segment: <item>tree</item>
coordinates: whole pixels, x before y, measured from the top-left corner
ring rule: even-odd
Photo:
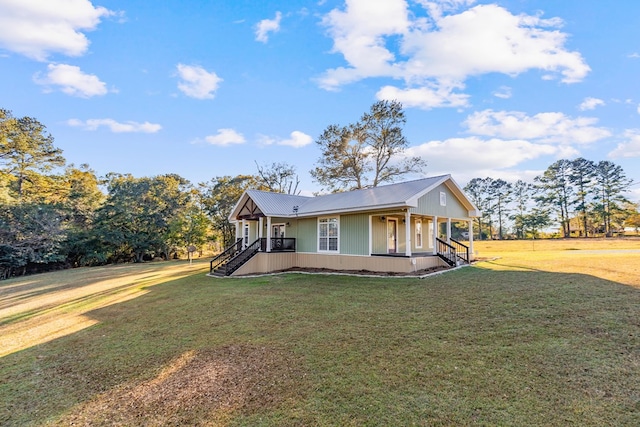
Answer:
[[[298,186],[300,182],[296,173],[295,167],[286,163],[272,163],[270,167],[262,166],[256,162],[260,184],[265,187],[270,191],[279,193],[294,194],[299,194]]]
[[[488,193],[492,201],[493,209],[498,219],[498,236],[501,241],[504,237],[503,230],[503,222],[509,210],[508,205],[512,199],[512,193],[513,189],[511,184],[502,179],[496,179],[491,182],[488,189]]]
[[[228,176],[213,178],[209,184],[200,184],[204,207],[211,219],[214,227],[222,236],[225,248],[235,242],[235,225],[231,223],[228,219],[235,205],[245,191],[249,189],[267,189],[262,187],[257,177],[250,175],[239,175],[234,177]]]
[[[523,226],[526,232],[534,239],[538,238],[539,231],[545,227],[549,226],[551,223],[551,219],[548,211],[544,209],[535,208],[528,214],[524,215],[523,220]]]
[[[483,231],[483,225],[487,224],[489,228],[488,233],[490,237],[493,233],[491,222],[491,217],[493,214],[493,209],[491,205],[491,198],[489,195],[489,189],[494,179],[488,177],[486,178],[473,178],[464,188],[464,190],[471,199],[474,205],[480,210],[481,216],[477,217],[476,221],[478,225],[478,240],[482,240],[484,235],[486,235]]]
[[[401,103],[394,101],[379,101],[371,106],[370,111],[362,116],[359,122],[345,126],[333,125],[328,126],[316,141],[322,152],[315,168],[310,172],[315,181],[326,187],[332,192],[378,186],[383,183],[393,182],[400,177],[412,172],[420,172],[426,164],[420,157],[403,158],[408,142],[402,132],[406,119]]]
[[[170,174],[149,178],[135,178],[130,175],[109,174],[107,178],[109,194],[103,207],[99,208],[97,220],[102,241],[109,245],[114,259],[141,261],[146,254],[153,255],[163,254],[169,256],[168,240],[170,232],[169,225],[180,212],[188,196],[189,182],[177,175]]]
[[[565,159],[561,159],[550,165],[542,175],[535,178],[536,186],[540,193],[535,199],[543,205],[555,209],[565,238],[570,237],[570,229],[569,222],[570,216],[569,207],[570,197],[572,193],[572,188],[569,178],[571,162]]]
[[[529,203],[531,199],[533,191],[533,185],[522,180],[518,180],[513,185],[513,201],[515,204],[515,213],[510,217],[514,222],[516,237],[520,239],[524,239],[526,235],[525,232],[525,217],[528,211]]]
[[[596,164],[592,161],[582,158],[578,158],[570,162],[569,182],[576,188],[575,196],[572,200],[572,204],[579,213],[580,221],[584,236],[588,237],[588,217],[589,197],[596,171]]]
[[[18,199],[22,199],[25,182],[34,183],[39,173],[49,172],[52,168],[65,165],[65,160],[62,156],[62,151],[53,145],[54,138],[46,132],[46,127],[33,117],[14,118],[9,110],[0,110],[0,161],[6,173],[13,178],[14,191]]]
[[[606,236],[611,236],[612,232],[612,218],[623,210],[621,204],[629,201],[622,195],[629,187],[633,181],[627,178],[622,168],[609,161],[600,161],[596,166],[595,180],[598,195],[595,210],[600,217],[604,232]]]
[[[61,212],[54,206],[49,205],[29,204],[5,205],[0,207],[0,279],[10,277],[17,269],[22,268],[22,275],[26,272],[28,265],[43,265],[51,263],[64,261],[64,256],[60,254],[60,248],[65,236],[65,232]]]

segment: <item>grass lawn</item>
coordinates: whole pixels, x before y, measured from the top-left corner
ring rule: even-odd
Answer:
[[[373,278],[290,274],[258,278],[218,279],[204,277],[207,263],[176,263],[74,270],[0,282],[0,397],[0,425],[219,425],[226,426],[522,425],[640,426],[640,240],[574,241],[564,242],[475,242],[477,253],[487,261],[431,278]]]

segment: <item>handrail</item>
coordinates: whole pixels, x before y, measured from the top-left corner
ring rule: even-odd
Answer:
[[[221,253],[211,260],[210,265],[210,274],[218,267],[226,262],[232,258],[241,251],[242,243],[242,238],[238,238],[236,242],[227,248]]]
[[[465,263],[470,264],[469,247],[458,241],[452,238],[451,237],[450,241],[455,248],[456,250],[456,256],[464,261]]]
[[[436,251],[437,255],[447,263],[451,266],[455,266],[457,263],[456,252],[456,248],[447,242],[441,239],[436,237],[437,246]]]
[[[230,275],[238,269],[258,252],[260,251],[262,244],[262,240],[263,239],[259,238],[252,243],[239,253],[227,262],[225,270],[225,275]]]

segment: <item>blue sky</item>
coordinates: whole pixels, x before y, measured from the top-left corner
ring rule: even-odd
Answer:
[[[296,166],[304,193],[320,190],[308,173],[321,154],[314,141],[328,125],[354,123],[379,98],[402,101],[408,118],[404,131],[411,145],[406,154],[422,156],[427,162],[426,175],[451,174],[462,186],[475,177],[530,180],[559,158],[584,157],[593,161],[610,160],[622,166],[631,179],[640,180],[640,1],[622,0],[613,3],[596,0],[462,0],[234,1],[0,0],[0,107],[12,110],[15,116],[34,116],[46,125],[69,163],[90,165],[100,176],[113,171],[143,177],[175,172],[197,184],[218,176],[256,173],[256,163],[285,162]],[[631,199],[640,202],[640,185],[633,185]]]

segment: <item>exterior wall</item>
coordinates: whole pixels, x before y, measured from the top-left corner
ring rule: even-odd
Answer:
[[[318,229],[317,218],[313,218],[296,219],[297,227],[297,236],[290,236],[296,238],[296,248],[297,252],[317,253],[317,227]]]
[[[444,265],[440,259],[434,256],[413,258],[397,257],[377,257],[294,253],[259,253],[250,260],[232,275],[236,276],[271,273],[296,267],[301,268],[321,268],[335,270],[365,271],[378,272],[406,273]]]
[[[411,214],[434,216],[461,219],[468,219],[468,211],[448,188],[445,184],[442,184],[418,199],[418,207],[410,209]],[[440,193],[442,192],[446,193],[446,206],[440,206]]]
[[[369,255],[369,214],[354,214],[352,215],[340,215],[340,222],[339,250],[340,254],[361,255]]]

